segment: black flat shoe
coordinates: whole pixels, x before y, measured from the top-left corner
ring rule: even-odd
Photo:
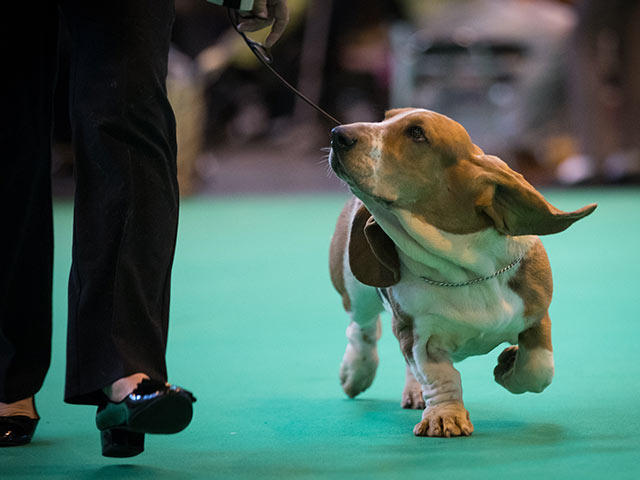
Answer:
[[[23,415],[15,415],[11,416],[0,416],[0,447],[21,446],[30,443],[40,418],[33,418]],[[35,406],[35,401],[32,397],[34,411],[38,416]]]
[[[98,410],[96,417],[96,425],[101,432],[102,448],[102,455],[110,457],[128,457],[140,454],[144,449],[144,434],[170,434],[180,432],[190,423],[193,413],[192,405],[196,400],[192,393],[179,387],[157,381],[144,379],[136,389],[120,402],[109,402]]]

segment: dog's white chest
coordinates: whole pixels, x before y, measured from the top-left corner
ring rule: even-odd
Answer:
[[[428,285],[416,277],[405,275],[402,281],[391,289],[396,304],[413,320],[414,336],[422,342],[429,341],[438,348],[449,352],[453,361],[460,361],[469,356],[486,354],[502,342],[517,343],[518,334],[525,329],[524,306],[521,298],[508,287],[506,278],[464,287],[443,287]]]

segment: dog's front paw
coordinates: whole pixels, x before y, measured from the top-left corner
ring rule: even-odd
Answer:
[[[460,401],[452,403],[442,404],[428,407],[423,413],[422,419],[414,428],[414,435],[419,436],[439,437],[466,436],[471,435],[474,429],[473,425],[470,421],[468,412]]]
[[[503,380],[508,374],[512,373],[514,368],[516,357],[518,350],[518,346],[511,346],[504,349],[502,353],[499,356],[497,365],[494,369],[494,377],[496,382],[505,387]]]
[[[348,344],[340,369],[340,382],[344,391],[351,399],[368,388],[373,382],[376,372],[378,364],[378,356],[376,347],[357,350],[350,344]]]
[[[401,407],[407,409],[424,409],[426,405],[423,397],[420,384],[414,379],[409,380],[411,381],[407,381],[404,387],[402,395]]]
[[[496,382],[512,393],[519,394],[526,392],[540,393],[551,383],[554,372],[553,355],[551,351],[544,349],[537,349],[524,353],[520,350],[518,346],[512,346],[505,349],[498,358],[498,363],[494,370],[494,377]],[[522,355],[522,359],[517,357]]]

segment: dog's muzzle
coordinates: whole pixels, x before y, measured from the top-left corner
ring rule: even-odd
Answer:
[[[340,126],[331,130],[331,152],[329,156],[330,166],[337,176],[347,183],[352,190],[357,189],[356,184],[350,176],[346,167],[347,154],[356,144],[359,139],[350,133],[348,127]]]
[[[346,181],[350,180],[346,174],[346,171],[343,163],[344,161],[344,154],[351,150],[357,142],[357,138],[348,134],[346,128],[339,126],[331,130],[331,144],[332,150],[329,159],[331,167],[338,177],[339,177]]]

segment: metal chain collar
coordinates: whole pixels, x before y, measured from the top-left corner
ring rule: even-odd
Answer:
[[[425,283],[436,286],[445,287],[462,287],[471,285],[483,282],[489,280],[498,276],[510,270],[520,263],[524,258],[525,254],[522,254],[520,257],[510,264],[494,273],[490,275],[483,277],[478,278],[464,282],[460,282],[456,283],[436,281],[428,278],[429,277],[420,277]]]

